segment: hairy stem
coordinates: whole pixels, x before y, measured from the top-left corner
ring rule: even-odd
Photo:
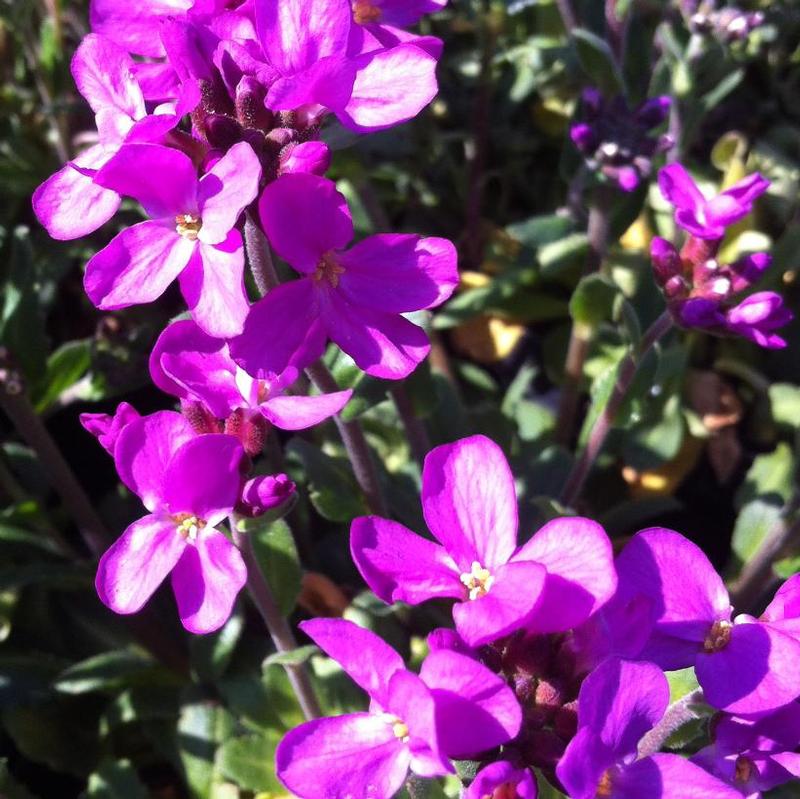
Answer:
[[[685,724],[698,717],[692,706],[703,703],[705,698],[702,689],[698,688],[681,698],[670,706],[659,723],[641,739],[638,748],[639,758],[651,756],[659,752],[669,737]]]
[[[291,652],[297,648],[297,643],[290,627],[283,615],[255,555],[250,536],[238,529],[237,520],[233,516],[231,523],[234,541],[241,553],[247,568],[248,577],[247,582],[248,591],[268,630],[277,651],[281,653]],[[321,711],[307,671],[303,664],[287,664],[285,668],[291,685],[304,715],[307,720],[321,717]]]
[[[424,424],[415,414],[413,404],[404,384],[398,382],[393,384],[390,391],[402,423],[414,458],[422,466],[425,456],[431,448],[431,442]]]
[[[572,0],[556,0],[556,4],[563,23],[564,27],[568,34],[574,29],[580,26],[579,20],[576,12],[573,6]]]
[[[274,266],[269,245],[263,232],[253,215],[253,211],[247,210],[244,233],[247,258],[258,292],[262,297],[279,284],[277,273]]]
[[[765,592],[773,576],[773,564],[780,554],[790,543],[800,539],[800,517],[797,512],[800,508],[800,494],[796,494],[783,510],[780,517],[770,529],[756,554],[746,563],[739,576],[730,588],[731,602],[738,612],[756,612],[759,600]]]
[[[338,413],[334,419],[346,450],[357,482],[364,494],[371,513],[382,516],[388,516],[388,509],[381,488],[376,468],[361,426],[357,421],[344,421]],[[322,393],[333,393],[340,390],[336,380],[321,360],[306,369],[306,375]]]
[[[594,425],[586,446],[576,461],[570,473],[560,496],[560,502],[567,507],[572,507],[578,497],[593,466],[603,447],[617,415],[630,388],[639,366],[648,352],[673,326],[672,316],[666,310],[651,326],[645,333],[635,353],[629,353],[622,362],[617,379],[608,402]]]
[[[356,421],[344,421],[337,414],[334,419],[351,463],[357,481],[365,495],[371,512],[380,515],[388,515],[387,509],[380,486],[376,469],[371,457],[367,443],[360,424]],[[271,255],[269,243],[249,210],[245,225],[245,238],[248,261],[258,289],[262,296],[278,285],[279,281]],[[321,360],[305,369],[307,376],[322,393],[332,393],[341,390],[333,376]]]

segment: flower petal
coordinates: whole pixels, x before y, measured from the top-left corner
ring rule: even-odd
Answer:
[[[367,373],[375,377],[390,379],[400,379],[409,375],[429,353],[430,345],[425,331],[400,315],[385,313],[354,305],[346,301],[338,290],[320,292],[320,302],[323,322],[330,338],[352,357],[358,366]]]
[[[291,396],[278,396],[268,400],[260,406],[261,412],[267,420],[277,427],[286,430],[299,430],[311,427],[327,419],[340,411],[347,403],[352,395],[352,390],[341,391],[322,395],[308,396],[295,395]]]
[[[353,237],[352,219],[345,199],[332,181],[320,176],[305,173],[285,174],[265,187],[259,202],[259,214],[267,237],[277,253],[299,271],[306,274],[314,271],[323,255],[329,251],[343,248]]]
[[[526,560],[540,563],[546,567],[547,573],[543,597],[529,621],[531,630],[541,633],[564,631],[572,628],[583,622],[613,596],[618,584],[611,543],[602,527],[589,519],[576,517],[554,519],[545,525],[513,556],[512,561]]]
[[[339,261],[345,270],[340,279],[341,291],[350,302],[381,311],[398,313],[414,311],[439,305],[451,295],[458,282],[457,255],[454,246],[448,240],[439,238],[426,238],[405,234],[383,234],[369,237],[339,256]]]
[[[189,156],[174,148],[148,143],[130,143],[122,146],[119,150],[95,176],[96,183],[123,195],[132,197],[140,203],[150,217],[156,219],[185,214],[194,214],[198,213],[197,198],[197,175],[195,166]]]
[[[207,434],[193,438],[180,446],[171,459],[164,475],[161,500],[172,515],[186,513],[196,516],[212,526],[224,518],[231,512],[239,497],[242,485],[241,464],[244,452],[240,441],[233,436],[220,434]]]
[[[536,781],[530,769],[517,769],[509,761],[494,761],[480,770],[464,794],[464,799],[485,799],[485,797],[506,796],[521,799],[537,799],[538,793]],[[506,786],[513,786],[513,792],[509,793],[502,790]]]
[[[571,799],[595,799],[600,781],[605,771],[615,763],[615,756],[603,743],[592,729],[585,727],[578,731],[569,743],[556,768],[556,775]]]
[[[249,374],[258,377],[282,374],[291,361],[309,363],[320,357],[324,350],[326,338],[318,316],[316,295],[310,279],[302,279],[280,285],[273,289],[261,300],[252,305],[245,322],[242,334],[230,340],[229,344],[232,358]]]
[[[182,624],[190,632],[200,634],[210,633],[222,627],[230,616],[236,597],[247,581],[247,570],[239,550],[220,532],[212,528],[205,528],[192,546],[187,546],[172,573],[172,584]]]
[[[343,619],[325,619],[320,618],[302,622],[299,626],[327,655],[337,661],[353,680],[358,685],[372,698],[385,706],[389,680],[395,672],[405,669],[404,662],[398,653],[374,633]]]
[[[737,789],[727,785],[685,758],[672,754],[659,754],[637,761],[625,767],[614,781],[612,796],[616,799],[640,799],[645,796],[655,799],[742,799],[742,794]]]
[[[585,728],[591,729],[616,760],[620,760],[636,752],[640,739],[660,721],[669,703],[669,687],[666,678],[660,669],[652,663],[628,661],[610,658],[597,667],[584,681],[581,687],[578,700],[578,729]]]
[[[140,610],[180,559],[186,545],[173,522],[153,515],[148,515],[131,524],[122,535],[105,553],[100,559],[95,584],[100,599],[108,607],[119,614],[130,614]]]
[[[115,310],[137,304],[150,303],[159,297],[188,264],[195,249],[195,244],[178,235],[174,229],[159,222],[146,221],[125,229],[88,262],[84,278],[84,287],[91,301],[99,308],[105,310]]]
[[[281,2],[261,2],[256,4],[256,23],[259,40],[270,64],[284,75],[290,75],[308,68],[324,57],[341,53],[346,50],[351,24],[351,13],[350,4],[344,0],[281,0]]]
[[[197,324],[210,335],[226,339],[241,333],[250,307],[244,283],[244,251],[239,230],[231,230],[226,241],[213,245],[200,243],[187,267],[180,275],[181,290]]]
[[[171,324],[162,332],[152,350],[149,362],[151,379],[162,391],[182,399],[196,399],[204,403],[216,418],[225,418],[234,409],[242,405],[243,399],[235,381],[236,367],[228,353],[224,340],[208,336],[193,320],[180,320]]]
[[[682,165],[678,163],[672,163],[660,170],[658,176],[658,184],[664,198],[678,209],[690,211],[694,214],[705,205],[706,200],[694,181]]]
[[[218,244],[224,241],[237,222],[242,212],[257,196],[261,174],[260,163],[251,146],[245,142],[240,142],[231,147],[228,151],[200,180],[197,193],[199,210],[202,221],[202,226],[198,234],[199,241],[209,244]]]
[[[454,605],[453,614],[457,631],[469,646],[476,647],[489,643],[527,625],[527,620],[540,598],[546,577],[545,567],[529,562],[519,562],[502,565],[491,571],[494,581],[485,596]]]
[[[82,153],[38,187],[33,194],[32,203],[35,214],[52,238],[59,240],[72,240],[92,233],[115,215],[122,201],[116,192],[95,184],[92,178],[75,169],[72,163],[82,168],[99,169],[111,156],[102,145],[95,145]]]
[[[478,561],[481,566],[491,569],[508,561],[516,547],[518,521],[517,502],[513,476],[503,452],[498,445],[484,436],[477,435],[434,448],[425,458],[422,481],[422,501],[425,519],[431,531],[453,558],[462,572],[469,572],[473,561]]]
[[[448,757],[465,758],[494,748],[514,738],[519,732],[522,720],[522,711],[514,694],[505,681],[480,663],[464,655],[445,650],[439,650],[429,654],[421,666],[420,677],[431,691],[435,702],[440,745]]]
[[[410,761],[410,751],[395,735],[391,724],[377,714],[358,713],[332,718],[317,719],[303,724],[287,733],[278,746],[275,757],[277,774],[286,787],[301,799],[318,799],[322,797],[369,796],[375,799],[389,799],[401,789],[407,775]]]
[[[800,695],[800,683],[796,675],[796,665],[800,660],[800,642],[764,624],[754,623],[738,623],[733,626],[729,643],[721,651],[710,654],[699,653],[695,667],[698,680],[703,689],[706,701],[713,707],[738,715],[750,715],[768,712],[784,706]]]
[[[414,605],[429,599],[440,597],[464,598],[466,594],[465,586],[460,582],[458,570],[444,548],[415,534],[399,523],[374,516],[356,518],[351,525],[351,551],[354,562],[367,583],[377,596],[387,603],[402,601]]]
[[[183,415],[170,411],[162,411],[133,420],[124,427],[117,440],[114,452],[115,467],[123,483],[141,498],[148,510],[153,511],[158,505],[164,489],[164,480],[167,469],[174,454],[181,446],[196,436],[190,425]]]
[[[436,95],[438,88],[435,71],[437,62],[433,56],[412,44],[402,44],[390,49],[377,50],[358,57],[355,61],[357,72],[350,99],[343,112],[338,111],[337,115],[345,126],[358,131],[371,131],[383,129],[413,119]]]

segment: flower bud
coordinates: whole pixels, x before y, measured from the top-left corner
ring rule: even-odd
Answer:
[[[259,476],[251,479],[245,484],[237,511],[243,515],[250,517],[261,516],[269,511],[281,510],[280,516],[284,516],[296,499],[296,486],[287,475],[282,474]]]
[[[661,237],[655,236],[651,242],[650,253],[655,277],[658,284],[663,287],[673,278],[682,274],[682,263],[679,253],[671,243]]]

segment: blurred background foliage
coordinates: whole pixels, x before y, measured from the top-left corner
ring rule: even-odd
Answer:
[[[677,100],[678,155],[710,189],[759,169],[774,185],[724,245],[724,256],[770,248],[776,258],[766,286],[782,291],[797,312],[800,259],[800,5],[792,0],[755,3],[767,20],[743,42],[690,32],[678,0],[619,0],[618,13],[631,15],[625,64],[617,71],[604,45],[602,2],[578,2],[589,33],[567,37],[555,3],[544,0],[453,0],[448,10],[424,24],[445,41],[438,100],[412,124],[361,139],[331,124],[324,134],[336,151],[332,174],[352,204],[359,235],[390,229],[448,236],[458,243],[463,282],[456,296],[429,321],[434,343],[432,356],[407,382],[408,397],[434,445],[479,431],[496,439],[511,457],[517,478],[524,536],[563,510],[556,501],[578,445],[584,442],[627,349],[663,308],[646,256],[650,238],[675,234],[669,210],[654,186],[609,195],[612,243],[598,275],[581,278],[588,252],[587,213],[591,182],[566,134],[583,87],[626,88],[631,101],[668,93]],[[172,405],[148,380],[147,357],[159,330],[183,308],[171,292],[156,304],[107,315],[95,311],[82,292],[82,265],[120,228],[138,219],[133,205],[95,235],[75,243],[52,242],[31,215],[32,190],[85,144],[93,119],[69,77],[69,59],[87,28],[87,3],[64,0],[0,0],[0,250],[0,378],[4,395],[36,414],[85,491],[94,518],[81,519],[53,488],[52,464],[0,415],[0,795],[12,799],[37,797],[265,799],[285,795],[273,775],[272,752],[283,731],[301,720],[279,661],[245,596],[222,632],[193,639],[179,627],[168,592],[158,594],[146,613],[127,621],[106,611],[92,591],[96,554],[86,551],[77,527],[90,525],[107,544],[135,517],[137,504],[119,484],[107,456],[78,424],[79,412],[110,412],[124,399],[146,413]],[[800,425],[800,323],[792,324],[784,352],[764,352],[745,342],[674,331],[645,364],[576,510],[600,520],[618,543],[643,526],[672,526],[698,542],[734,584],[744,564],[780,532],[777,572],[784,577],[800,569],[797,535],[797,442]],[[278,433],[286,468],[301,488],[301,500],[287,520],[255,527],[259,556],[291,618],[342,614],[377,631],[413,660],[421,655],[425,632],[448,621],[446,608],[386,608],[365,591],[349,558],[348,522],[366,510],[332,423],[298,435]],[[417,442],[407,439],[386,382],[361,375],[348,358],[332,350],[327,359],[339,383],[356,389],[345,415],[361,420],[376,453],[394,517],[421,531]],[[581,378],[583,427],[574,440],[560,440],[554,422],[572,321],[589,325],[594,334]],[[309,660],[326,713],[361,707],[364,699],[331,662],[302,646],[296,657]],[[456,783],[430,787],[430,797],[455,796]],[[780,796],[800,796],[791,785]]]

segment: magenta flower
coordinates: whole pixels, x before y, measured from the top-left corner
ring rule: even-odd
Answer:
[[[395,234],[374,235],[347,250],[343,249],[353,237],[353,226],[347,203],[331,181],[314,175],[296,174],[283,176],[265,188],[259,206],[264,230],[276,251],[304,277],[278,287],[252,307],[241,336],[231,341],[231,355],[248,373],[281,373],[295,356],[308,363],[322,354],[328,336],[352,357],[361,369],[374,376],[395,379],[407,376],[428,355],[429,343],[424,331],[403,317],[403,313],[434,307],[449,297],[457,284],[456,251],[447,239]]]
[[[297,379],[302,364],[294,363],[279,374],[259,379],[252,377],[232,361],[225,341],[208,336],[190,319],[169,324],[156,343],[150,357],[150,371],[153,382],[164,391],[185,401],[198,401],[204,404],[217,419],[224,419],[238,409],[259,414],[276,427],[289,430],[303,429],[318,424],[341,410],[351,397],[352,389],[325,395],[305,396],[294,394],[290,396],[284,393]]]
[[[527,543],[517,548],[518,511],[513,478],[503,453],[495,443],[480,435],[433,449],[424,460],[422,502],[425,519],[438,544],[417,535],[398,523],[375,516],[356,518],[351,525],[351,551],[356,564],[370,588],[385,602],[403,601],[413,605],[439,596],[457,599],[453,614],[457,631],[470,648],[486,644],[524,627],[538,633],[565,631],[580,624],[612,596],[617,586],[610,541],[598,523],[582,518],[557,518],[540,529]]]
[[[765,619],[759,620],[743,614],[733,618],[729,597],[722,580],[701,549],[677,533],[658,527],[637,533],[617,559],[620,593],[627,597],[642,595],[651,602],[652,633],[637,657],[658,663],[663,669],[672,670],[693,666],[708,703],[716,708],[739,715],[766,713],[786,705],[800,695],[800,681],[796,676],[794,663],[800,662],[800,643],[792,632],[798,621],[778,619],[778,605],[771,607]]]
[[[261,172],[259,162],[249,145],[241,143],[234,146],[199,181],[191,159],[178,150],[151,144],[127,144],[94,178],[98,184],[134,198],[141,203],[151,219],[124,230],[88,262],[83,285],[97,308],[113,310],[156,300],[176,278],[197,323],[212,335],[229,336],[240,332],[249,307],[243,281],[244,257],[241,234],[234,228],[242,211],[256,197]]]
[[[654,664],[608,659],[586,678],[581,687],[578,702],[578,731],[568,746],[556,769],[557,776],[571,799],[643,799],[741,799],[737,792],[683,757],[672,754],[657,754],[637,760],[637,746],[642,737],[660,721],[669,703],[669,688],[665,676]]]
[[[437,91],[435,72],[436,58],[412,43],[401,43],[389,48],[381,47],[362,53],[353,53],[349,46],[354,19],[350,0],[281,0],[277,2],[259,2],[254,5],[257,36],[265,57],[267,69],[258,69],[260,79],[270,77],[266,101],[266,107],[276,112],[304,109],[316,116],[315,106],[332,111],[345,126],[361,131],[378,130],[410,120],[432,100]]]
[[[466,656],[444,651],[432,653],[424,662],[419,676],[407,670],[400,655],[373,633],[344,620],[318,619],[302,623],[301,628],[331,657],[336,660],[371,699],[369,712],[312,720],[292,730],[283,738],[276,751],[276,772],[288,789],[302,799],[355,796],[388,799],[402,787],[409,770],[422,777],[440,776],[454,771],[448,757],[473,755],[496,747],[517,735],[521,722],[521,711],[512,691],[499,677]]]
[[[726,715],[716,720],[713,725],[713,744],[700,751],[692,760],[751,799],[759,799],[762,791],[767,791],[800,778],[800,755],[796,751],[800,737],[800,704],[795,702],[769,715],[753,720],[747,720]]]
[[[121,432],[131,421],[140,418],[140,414],[127,401],[119,404],[113,416],[101,413],[84,413],[80,415],[80,423],[86,430],[97,438],[99,444],[113,457],[117,441]]]
[[[536,782],[530,770],[526,768],[517,768],[510,762],[501,760],[493,763],[480,770],[464,794],[464,799],[520,799],[536,799],[538,795]]]
[[[94,183],[93,175],[112,158],[125,141],[157,141],[178,124],[181,117],[197,103],[199,95],[195,87],[187,87],[176,109],[163,108],[153,115],[147,115],[142,91],[134,75],[134,62],[123,50],[109,40],[90,33],[80,44],[72,61],[71,70],[78,89],[96,114],[98,143],[84,151],[38,187],[31,201],[37,217],[53,238],[64,240],[79,238],[96,230],[115,214],[120,204],[119,193]]]
[[[763,276],[773,260],[768,253],[752,253],[730,264],[723,264],[709,254],[709,248],[689,246],[681,253],[669,242],[659,237],[654,237],[651,244],[651,257],[655,278],[663,293],[670,311],[677,324],[683,327],[701,329],[716,335],[743,337],[766,348],[775,349],[786,347],[786,341],[774,331],[790,322],[794,317],[779,294],[769,291],[756,292],[734,305],[737,295],[751,288]]]
[[[753,202],[767,190],[770,182],[757,173],[748,176],[710,200],[705,197],[683,166],[676,162],[663,168],[659,173],[659,186],[664,197],[676,208],[675,217],[676,223],[693,235],[702,239],[721,239],[725,234],[726,228],[751,213]]]
[[[131,421],[120,434],[114,452],[115,465],[124,484],[140,497],[149,513],[131,524],[100,560],[95,585],[101,601],[116,613],[129,614],[139,611],[169,573],[181,620],[189,632],[208,633],[221,627],[230,615],[235,598],[247,579],[246,567],[237,548],[214,526],[227,517],[239,500],[242,480],[240,470],[244,450],[236,439],[223,435],[196,436],[183,416],[167,410]]]

